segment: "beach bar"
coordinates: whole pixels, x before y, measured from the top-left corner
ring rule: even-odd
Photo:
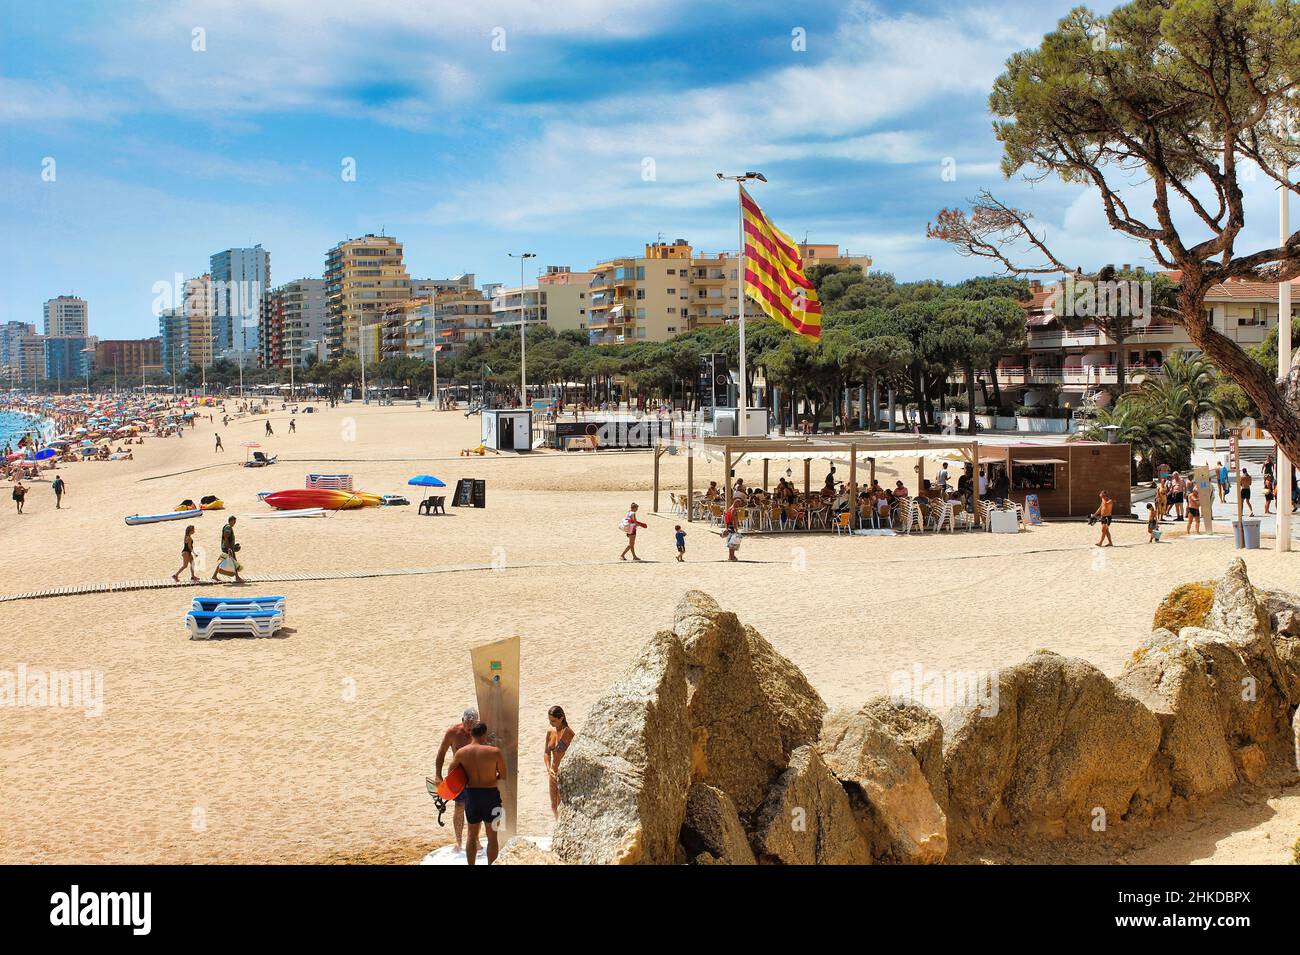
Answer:
[[[1106,489],[1114,499],[1116,514],[1130,512],[1130,445],[1078,441],[1055,444],[1000,443],[953,435],[913,435],[879,432],[833,435],[770,437],[713,436],[681,441],[661,440],[654,449],[653,512],[660,512],[660,467],[663,454],[686,454],[687,473],[686,499],[695,500],[695,465],[697,459],[724,465],[725,505],[731,505],[734,468],[745,459],[762,460],[762,488],[770,488],[770,463],[802,462],[802,485],[805,496],[812,492],[811,466],[813,459],[848,465],[847,485],[851,496],[876,478],[876,459],[917,458],[917,487],[926,480],[926,462],[957,461],[970,465],[974,475],[984,469],[990,496],[1006,476],[1009,497],[1024,507],[1026,495],[1037,495],[1040,512],[1044,518],[1085,517],[1098,507],[1100,490]],[[979,513],[980,491],[977,480],[972,488],[974,512]],[[688,508],[687,521],[695,520]]]
[[[684,453],[687,457],[687,500],[695,497],[694,465],[696,457],[724,464],[726,504],[731,504],[733,468],[746,458],[762,460],[762,487],[770,487],[770,464],[774,461],[785,462],[802,461],[803,488],[805,496],[811,492],[811,462],[816,459],[849,464],[847,484],[851,495],[855,497],[860,487],[859,466],[864,466],[862,476],[868,484],[875,479],[876,458],[914,457],[919,459],[918,482],[925,479],[925,460],[959,460],[971,464],[976,474],[981,466],[979,442],[972,438],[942,435],[894,435],[887,433],[858,433],[854,434],[772,437],[714,436],[684,441],[663,441],[654,448],[653,512],[660,510],[660,467],[662,454]],[[978,511],[979,493],[975,487],[975,506]]]

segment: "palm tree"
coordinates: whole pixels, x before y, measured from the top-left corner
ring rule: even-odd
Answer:
[[[1069,439],[1129,444],[1133,453],[1140,456],[1153,474],[1161,463],[1182,471],[1188,464],[1193,443],[1190,432],[1172,409],[1138,393],[1132,393],[1123,397],[1113,408],[1099,409],[1079,431]]]
[[[1201,354],[1189,355],[1176,354],[1166,359],[1159,374],[1145,380],[1136,394],[1152,404],[1164,408],[1179,419],[1192,435],[1195,431],[1196,423],[1203,415],[1208,414],[1219,420],[1230,420],[1236,415],[1233,406],[1217,388],[1220,381],[1218,369]]]

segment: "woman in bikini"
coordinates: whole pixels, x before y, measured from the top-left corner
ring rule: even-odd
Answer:
[[[182,565],[172,577],[174,581],[179,582],[179,574],[189,566],[192,581],[199,581],[194,572],[194,547],[193,538],[195,531],[195,525],[188,525],[185,531],[182,552]]]
[[[560,763],[575,735],[568,723],[563,708],[557,705],[548,709],[548,720],[551,728],[547,733],[544,754],[544,761],[548,774],[550,798],[553,814],[557,815],[560,798],[558,775]]]

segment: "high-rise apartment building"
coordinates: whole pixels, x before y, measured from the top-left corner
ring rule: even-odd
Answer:
[[[189,325],[183,308],[164,308],[159,311],[160,362],[165,372],[182,371],[190,366],[189,355]]]
[[[204,366],[211,364],[218,353],[218,346],[224,333],[217,330],[220,323],[216,316],[217,295],[211,275],[206,273],[184,283],[182,305],[186,330],[186,363],[181,367]]]
[[[49,336],[84,336],[89,333],[88,304],[84,299],[69,295],[62,295],[44,302],[44,335]]]
[[[364,352],[367,362],[379,353],[382,324],[387,310],[410,299],[410,279],[403,262],[403,246],[393,237],[369,235],[341,242],[327,253],[325,277],[328,320],[326,338],[330,358],[337,359],[347,353],[360,354],[362,333],[365,337]]]
[[[251,248],[232,248],[213,254],[210,258],[210,273],[212,284],[212,333],[216,340],[214,350],[217,355],[242,352],[256,354],[260,351],[258,332],[260,308],[265,295],[271,288],[270,255],[259,243]],[[253,364],[252,360],[246,359],[246,363]]]
[[[45,336],[33,332],[21,336],[19,341],[15,381],[17,385],[30,385],[43,378],[45,371]]]
[[[17,362],[21,353],[21,341],[24,336],[37,334],[34,324],[16,321],[9,321],[0,326],[0,366],[8,367],[13,362]]]
[[[312,354],[320,355],[320,345],[326,341],[328,317],[325,279],[302,278],[270,290],[264,298],[261,316],[259,365],[270,368],[284,368],[292,364],[304,364]]]
[[[44,376],[47,380],[67,382],[88,375],[94,364],[95,343],[93,338],[83,335],[46,335],[44,339]]]

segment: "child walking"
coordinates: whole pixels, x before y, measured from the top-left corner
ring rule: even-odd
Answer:
[[[681,525],[675,525],[676,559],[679,562],[684,562],[684,558],[686,546],[686,532],[682,529]]]

